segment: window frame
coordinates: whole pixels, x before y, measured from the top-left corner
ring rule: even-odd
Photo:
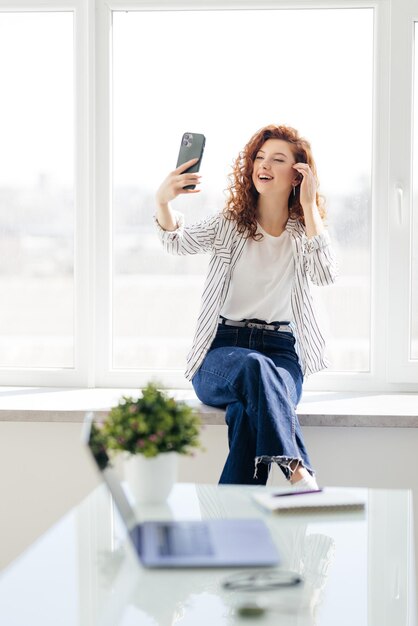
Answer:
[[[390,148],[388,187],[389,208],[388,223],[389,238],[388,243],[389,274],[388,285],[388,294],[394,293],[394,297],[388,297],[387,309],[388,313],[387,351],[386,356],[388,380],[401,384],[418,382],[418,359],[410,359],[411,293],[412,222],[413,212],[413,139],[414,53],[414,38],[415,22],[418,22],[418,5],[412,0],[403,0],[392,14],[391,29],[392,52],[390,70],[391,78],[390,107],[391,112],[390,135]],[[403,302],[405,292],[408,294],[408,303]],[[396,326],[390,322],[396,319]],[[396,330],[390,331],[391,326]]]
[[[112,95],[111,71],[113,10],[199,10],[365,8],[374,8],[373,143],[371,260],[370,373],[324,372],[307,380],[304,388],[308,390],[351,391],[418,391],[418,362],[407,362],[405,351],[409,306],[401,299],[410,274],[405,269],[410,258],[411,237],[408,228],[411,218],[411,201],[412,167],[411,160],[413,23],[418,20],[418,11],[412,0],[287,0],[184,0],[180,2],[168,0],[20,0],[0,0],[0,11],[50,11],[69,10],[74,11],[76,146],[75,333],[75,368],[70,370],[0,369],[0,384],[30,386],[139,387],[153,377],[172,388],[189,388],[182,371],[116,370],[111,366],[112,318]],[[396,223],[397,209],[396,186],[402,183],[404,190],[404,222],[400,229]],[[393,332],[393,319],[401,320],[401,331]]]
[[[90,183],[94,164],[93,159],[91,123],[93,112],[94,92],[90,83],[90,77],[92,70],[92,33],[91,28],[94,11],[93,3],[80,0],[46,0],[42,2],[31,0],[0,0],[0,13],[7,12],[19,13],[28,12],[73,12],[74,70],[73,80],[74,88],[74,128],[75,136],[74,191],[74,212],[75,228],[74,251],[74,327],[73,331],[74,343],[74,368],[0,368],[0,384],[4,386],[92,386],[94,378],[92,370],[94,346],[91,339],[92,335],[93,319],[92,315],[94,298],[91,287],[93,279],[92,272],[93,251],[91,246],[92,232],[91,226],[94,220],[94,202],[93,189]]]

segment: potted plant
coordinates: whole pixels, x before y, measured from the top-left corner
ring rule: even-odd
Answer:
[[[193,449],[201,447],[199,438],[201,422],[196,413],[186,403],[178,401],[159,389],[155,383],[149,383],[142,391],[141,396],[137,398],[122,396],[117,405],[112,408],[102,424],[101,435],[106,443],[106,447],[110,455],[125,453],[125,476],[138,502],[162,502],[167,498],[176,479],[178,454],[191,454]]]

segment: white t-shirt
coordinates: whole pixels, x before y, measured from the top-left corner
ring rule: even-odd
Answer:
[[[291,306],[291,294],[294,277],[294,263],[291,236],[287,230],[277,237],[266,233],[259,224],[257,231],[263,234],[263,238],[259,242],[248,238],[233,272],[227,296],[221,311],[221,315],[230,320],[255,319],[264,320],[269,323],[273,321],[293,321]]]

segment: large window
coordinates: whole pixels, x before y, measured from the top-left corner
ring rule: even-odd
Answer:
[[[194,329],[207,261],[207,257],[175,258],[164,255],[152,225],[153,197],[160,180],[174,168],[181,136],[184,131],[202,132],[208,137],[202,170],[202,195],[176,199],[174,207],[186,214],[189,223],[224,208],[227,179],[233,160],[256,129],[271,123],[292,125],[311,141],[329,214],[328,222],[338,253],[341,277],[336,287],[317,290],[316,296],[328,337],[334,371],[368,371],[370,366],[371,173],[372,167],[373,9],[298,10],[114,12],[113,19],[113,227],[113,368],[175,369],[183,367]],[[356,35],[356,46],[352,45],[353,31]]]
[[[418,390],[418,185],[416,161],[418,138],[416,26],[418,11],[414,0],[294,0],[291,7],[280,0],[257,2],[184,0],[180,3],[139,0],[19,0],[0,0],[0,73],[2,92],[0,107],[0,283],[0,384],[138,386],[153,378],[169,386],[189,386],[183,376],[187,352],[192,342],[208,256],[174,257],[165,254],[153,227],[154,195],[158,184],[175,165],[181,136],[184,131],[205,133],[207,141],[202,168],[202,193],[174,201],[189,223],[223,209],[231,164],[252,134],[267,123],[291,124],[310,140],[328,213],[327,221],[339,262],[339,280],[335,285],[313,290],[332,368],[309,379],[307,389]]]
[[[2,303],[0,307],[0,368],[74,368],[74,171],[73,13],[69,12],[0,12],[0,70],[1,98],[0,113],[0,288]]]

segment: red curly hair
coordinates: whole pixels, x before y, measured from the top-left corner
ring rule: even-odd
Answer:
[[[257,227],[256,213],[257,203],[259,195],[252,180],[253,165],[256,155],[264,143],[270,138],[283,140],[288,143],[296,162],[308,163],[314,175],[318,190],[319,184],[315,163],[312,154],[310,143],[299,135],[298,131],[291,127],[282,125],[278,126],[269,125],[256,132],[246,145],[235,161],[232,172],[229,176],[230,181],[227,190],[229,194],[225,209],[226,218],[236,221],[238,231],[247,238],[260,239],[260,234],[256,235]],[[305,224],[303,210],[300,201],[300,185],[296,185],[295,190],[295,196],[291,191],[288,202],[289,217],[296,219]],[[326,214],[323,197],[316,191],[316,201],[320,214],[323,220]]]

